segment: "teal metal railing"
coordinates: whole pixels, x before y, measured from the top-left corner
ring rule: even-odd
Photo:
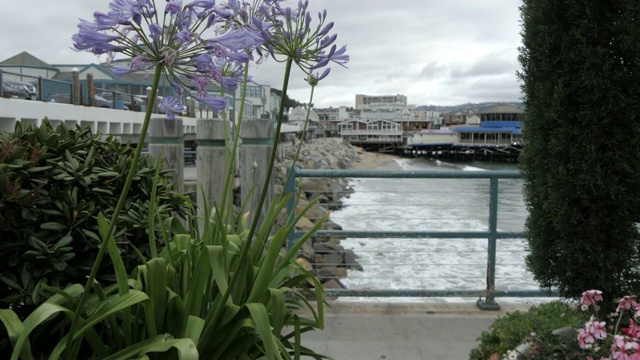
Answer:
[[[523,177],[519,171],[388,171],[328,170],[289,168],[290,179],[285,190],[286,194],[294,194],[289,201],[288,206],[289,215],[295,211],[296,199],[296,191],[305,191],[296,187],[297,180],[303,178],[384,178],[395,179],[410,178],[433,179],[488,179],[490,184],[489,189],[489,195],[488,228],[483,231],[358,231],[336,230],[319,230],[313,235],[319,237],[364,238],[422,238],[445,239],[488,239],[487,251],[486,288],[479,290],[398,289],[326,289],[327,295],[340,296],[379,297],[478,297],[477,303],[480,308],[489,310],[500,309],[494,298],[498,297],[553,297],[558,296],[556,291],[529,290],[496,290],[496,255],[498,239],[521,239],[526,237],[526,233],[522,231],[516,232],[498,231],[498,219],[499,179],[518,179]],[[289,244],[303,235],[304,231],[294,230],[289,235]]]

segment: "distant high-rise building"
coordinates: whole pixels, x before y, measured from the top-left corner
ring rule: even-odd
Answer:
[[[402,110],[407,108],[407,97],[403,95],[399,94],[395,95],[379,95],[375,96],[359,94],[356,94],[355,109],[382,110]]]

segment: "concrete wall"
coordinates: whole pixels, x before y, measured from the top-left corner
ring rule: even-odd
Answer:
[[[16,122],[29,123],[40,126],[45,116],[55,126],[61,123],[72,128],[76,125],[85,126],[90,126],[94,133],[99,133],[117,135],[122,137],[123,141],[129,140],[139,135],[144,118],[144,112],[138,112],[81,106],[66,104],[15,99],[0,98],[0,129],[9,132],[14,130]],[[196,134],[196,118],[180,116],[183,120],[183,134]]]

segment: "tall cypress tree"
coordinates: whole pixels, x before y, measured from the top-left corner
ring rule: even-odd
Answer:
[[[521,78],[526,112],[523,124],[524,152],[521,158],[521,168],[525,177],[524,194],[529,213],[526,225],[530,253],[525,261],[542,288],[557,287],[563,296],[577,298],[584,290],[599,289],[611,300],[629,291],[640,290],[640,237],[637,224],[640,215],[640,0],[605,1],[601,0],[524,0],[521,8],[523,45],[520,49]]]

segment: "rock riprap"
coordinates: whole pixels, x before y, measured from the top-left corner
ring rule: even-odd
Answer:
[[[357,260],[357,256],[351,250],[344,249],[340,244],[341,238],[313,236],[303,246],[298,257],[299,263],[319,278],[325,288],[343,288],[340,279],[346,278],[348,269],[363,271]],[[300,212],[313,200],[318,199],[296,224],[296,229],[301,231],[308,230],[331,211],[339,209],[342,205],[341,200],[352,192],[347,180],[342,178],[302,178],[300,196],[296,211]],[[365,150],[342,141],[338,138],[319,138],[303,142],[296,164],[296,168],[311,169],[349,169],[360,159]],[[290,143],[282,145],[281,158],[276,165],[274,173],[274,190],[277,194],[282,193],[284,183],[287,175],[286,166],[291,164],[298,146]],[[330,219],[326,219],[321,226],[321,230],[341,230],[340,226],[334,223]],[[282,226],[286,220],[287,214],[284,210],[278,221],[277,225]]]

